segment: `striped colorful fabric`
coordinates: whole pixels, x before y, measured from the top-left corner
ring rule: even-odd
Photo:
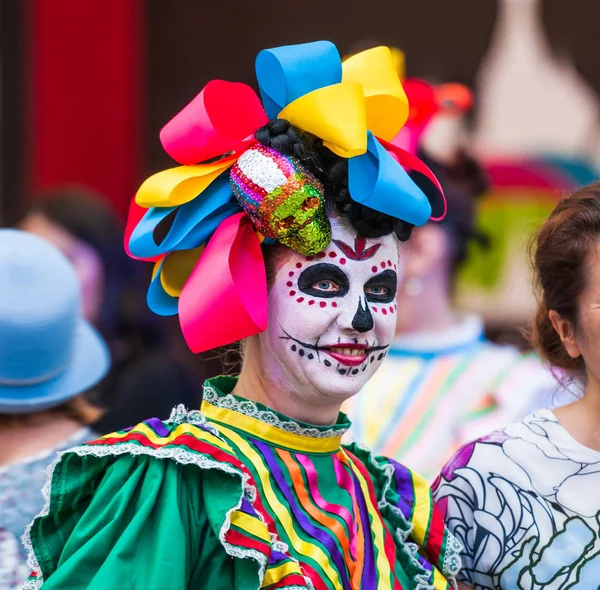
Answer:
[[[439,345],[444,339],[443,335],[431,342],[420,341],[418,346],[408,346],[402,337],[395,342],[382,366],[361,392],[344,407],[353,422],[348,437],[367,446],[376,454],[392,457],[416,470],[431,482],[445,463],[461,445],[518,418],[541,406],[552,405],[558,383],[534,355],[522,355],[516,348],[485,342],[481,329],[464,333],[464,338],[448,348]]]
[[[79,455],[141,454],[204,466],[207,470],[220,469],[238,477],[239,503],[219,526],[224,561],[229,556],[253,559],[259,566],[260,588],[271,590],[311,588],[318,590],[448,590],[459,568],[459,546],[446,530],[425,481],[395,461],[372,456],[368,451],[356,446],[343,447],[341,439],[349,424],[344,414],[333,427],[316,427],[297,423],[263,406],[229,394],[236,380],[222,377],[207,382],[201,412],[175,413],[170,422],[152,419],[125,431],[108,435],[71,451]],[[65,498],[65,504],[72,503],[72,498]],[[46,565],[44,573],[54,567]]]

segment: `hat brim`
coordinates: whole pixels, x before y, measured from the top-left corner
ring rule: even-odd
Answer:
[[[21,386],[3,385],[0,381],[0,413],[13,414],[33,413],[58,406],[70,399],[88,390],[100,381],[106,374],[110,367],[110,354],[104,341],[93,327],[88,322],[81,320],[77,328],[71,361],[65,370],[56,377],[42,383]]]

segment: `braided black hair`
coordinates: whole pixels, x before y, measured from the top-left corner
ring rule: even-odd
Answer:
[[[395,233],[399,241],[407,241],[410,237],[413,225],[360,204],[351,198],[348,187],[348,160],[337,155],[323,145],[323,141],[312,134],[303,131],[284,120],[275,120],[268,123],[257,131],[255,135],[259,142],[280,152],[294,157],[318,179],[323,185],[328,206],[335,209],[340,215],[348,220],[359,236],[366,238],[376,238]]]

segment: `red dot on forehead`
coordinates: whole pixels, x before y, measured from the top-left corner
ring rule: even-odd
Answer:
[[[288,281],[287,284],[288,287],[292,287],[293,286],[293,282],[292,281]]]
[[[391,267],[392,266],[392,262],[389,260],[387,261],[388,267]]]
[[[373,273],[376,273],[378,271],[378,267],[376,266],[372,266],[372,269],[371,269]]]
[[[302,263],[298,262],[297,264],[296,262],[296,268],[300,269],[301,267],[302,269]]]
[[[323,301],[322,300],[319,304],[321,308],[322,308],[326,307],[327,303]]]
[[[292,290],[289,293],[290,296],[294,296],[296,295],[296,291]]]
[[[325,252],[322,252],[318,253],[317,257],[322,259],[323,258],[327,255],[326,254]]]
[[[315,301],[313,300],[309,300],[308,304],[310,305],[314,305],[315,303]]]
[[[337,257],[337,253],[333,251],[329,252],[329,257],[331,258],[335,258]]]
[[[331,303],[332,307],[337,308],[337,304],[338,306],[337,302],[334,301]]]
[[[378,308],[376,307],[372,307],[373,312],[377,313],[378,312]]]
[[[394,308],[395,307],[391,306],[389,308],[390,313],[394,313]]]
[[[295,273],[294,271],[290,271],[289,274],[290,277],[293,277]]]
[[[387,309],[384,308],[381,310],[384,315],[387,315]]]
[[[382,261],[380,264],[381,268],[385,268],[386,264],[385,261]]]
[[[297,300],[298,303],[302,303],[304,300],[304,298],[303,297],[299,297]]]
[[[306,260],[309,261],[313,261],[314,259],[314,257],[313,256],[310,256],[306,257]]]
[[[339,262],[340,262],[341,265],[345,265],[346,264],[346,260],[345,258],[341,258]]]

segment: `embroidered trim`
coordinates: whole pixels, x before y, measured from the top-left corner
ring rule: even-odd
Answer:
[[[259,409],[256,403],[250,400],[243,400],[236,398],[233,394],[221,395],[210,384],[205,384],[203,397],[204,401],[219,408],[235,411],[249,417],[259,420],[264,423],[290,433],[312,438],[322,439],[342,436],[348,430],[350,426],[340,425],[325,430],[321,430],[315,427],[303,426],[292,419],[286,418],[270,410],[263,410]]]
[[[155,449],[147,447],[141,447],[132,443],[123,443],[117,446],[80,446],[60,452],[57,457],[47,468],[47,479],[42,491],[45,502],[44,508],[26,528],[21,540],[28,556],[27,561],[28,565],[37,575],[37,579],[27,581],[21,590],[37,590],[42,587],[44,580],[31,540],[31,528],[37,519],[48,515],[50,511],[50,495],[52,479],[56,468],[66,453],[73,453],[79,456],[92,456],[101,458],[126,454],[133,455],[145,455],[160,459],[170,459],[180,464],[194,464],[203,469],[216,469],[240,477],[242,486],[239,501],[227,513],[219,534],[219,540],[228,555],[239,558],[253,558],[258,564],[260,585],[257,590],[261,588],[267,566],[267,556],[257,550],[239,547],[225,541],[225,537],[231,526],[231,515],[241,508],[243,498],[253,503],[257,495],[256,488],[248,481],[250,477],[228,463],[222,463],[204,456],[191,453],[182,448],[172,448],[168,447]],[[222,437],[215,426],[207,423],[206,418],[199,410],[188,412],[182,404],[173,409],[168,422],[180,424],[187,423],[198,425],[209,426],[216,436]],[[274,548],[284,553],[288,553],[288,546],[277,538],[275,534],[270,532],[271,541]],[[303,573],[306,588],[295,587],[295,590],[314,590],[312,583]],[[258,517],[268,530],[267,524],[259,511],[254,510]],[[289,558],[296,563],[302,572],[301,564],[289,554]]]

